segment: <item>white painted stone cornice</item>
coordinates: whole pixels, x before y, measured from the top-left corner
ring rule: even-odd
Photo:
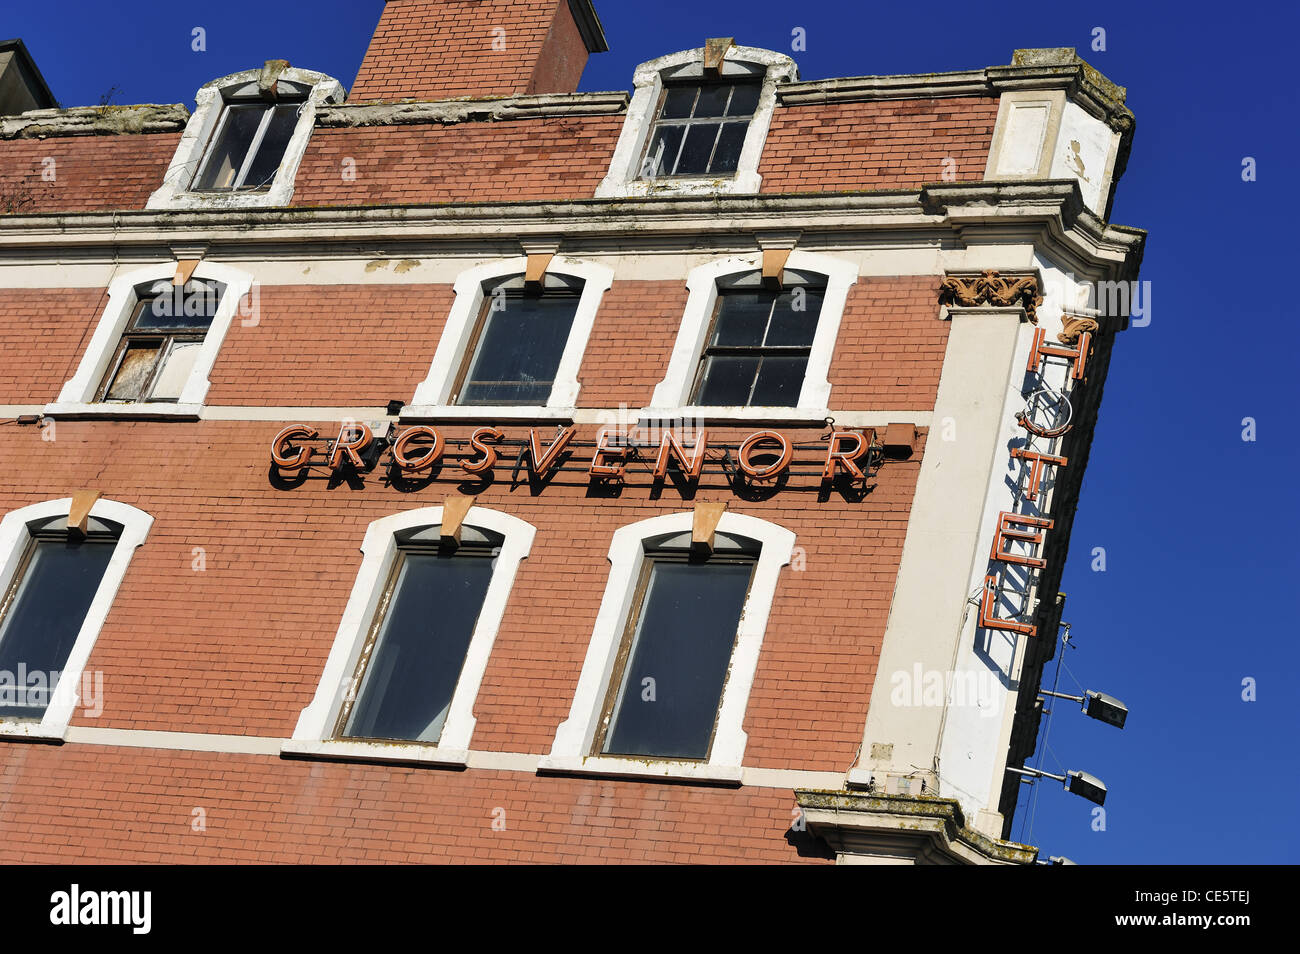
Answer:
[[[854,241],[869,241],[873,233],[920,246],[1030,243],[1082,274],[1098,278],[1127,278],[1137,267],[1146,234],[1140,230],[1107,224],[1085,207],[1075,180],[1040,182],[935,183],[916,191],[804,195],[697,196],[645,199],[582,200],[556,203],[505,203],[357,208],[104,212],[0,217],[0,263],[91,260],[95,251],[118,262],[170,255],[165,251],[181,232],[189,242],[210,242],[209,259],[244,256],[266,259],[372,255],[418,258],[476,245],[498,250],[530,237],[565,234],[567,248],[633,240],[646,250],[694,246],[711,236],[720,247],[734,246],[737,234],[752,235],[759,230],[798,230],[809,247],[837,233],[853,233]]]

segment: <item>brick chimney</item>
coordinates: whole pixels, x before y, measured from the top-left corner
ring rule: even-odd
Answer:
[[[464,97],[487,98],[539,93],[575,92],[589,54],[609,49],[591,0],[388,0],[349,96],[349,102],[404,99],[432,100]]]

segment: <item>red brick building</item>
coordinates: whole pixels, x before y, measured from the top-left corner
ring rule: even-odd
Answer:
[[[606,45],[590,0],[389,0],[350,94],[333,78],[276,60],[204,86],[193,114],[179,105],[27,110],[0,117],[0,727],[0,857],[7,861],[941,861],[1031,863],[1037,851],[1004,840],[1037,724],[1037,683],[1061,615],[1057,589],[1105,373],[1140,259],[1144,234],[1106,221],[1134,128],[1123,92],[1068,50],[1017,50],[1011,64],[964,72],[801,81],[789,56],[720,39],[637,66],[631,93],[575,93],[586,58]]]

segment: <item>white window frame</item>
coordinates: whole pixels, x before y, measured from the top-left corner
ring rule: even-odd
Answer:
[[[494,562],[493,573],[466,654],[465,660],[437,744],[395,741],[379,743],[337,739],[334,731],[348,691],[355,691],[359,659],[398,553],[397,532],[442,523],[443,507],[434,505],[378,519],[369,525],[361,547],[363,559],[313,700],[302,712],[291,738],[281,744],[281,755],[452,766],[465,766],[476,721],[473,708],[507,604],[520,562],[528,556],[536,533],[534,526],[512,515],[482,507],[470,507],[462,526],[483,528],[505,537]]]
[[[253,276],[230,266],[200,262],[192,274],[193,279],[221,282],[224,286],[224,291],[188,378],[176,402],[142,402],[120,403],[96,402],[96,396],[139,301],[136,289],[160,281],[169,281],[175,276],[177,263],[169,262],[135,270],[113,279],[108,288],[106,305],[74,375],[64,384],[56,401],[44,407],[45,413],[54,416],[198,418],[210,387],[209,377],[225,337],[242,301],[252,289]]]
[[[781,569],[790,562],[796,537],[791,530],[755,517],[728,512],[722,515],[716,531],[750,538],[761,543],[719,707],[713,742],[707,762],[591,755],[615,663],[646,557],[644,546],[646,539],[692,531],[693,512],[682,512],[653,517],[621,528],[614,533],[608,555],[611,569],[568,719],[559,726],[550,753],[539,761],[539,770],[577,774],[677,778],[740,783],[747,736],[742,725]]]
[[[474,345],[471,339],[484,303],[484,286],[496,279],[526,274],[527,257],[519,257],[487,263],[461,272],[454,283],[454,302],[436,349],[428,375],[417,387],[410,403],[402,412],[403,419],[426,418],[459,419],[483,418],[498,420],[557,420],[572,419],[581,385],[578,376],[595,319],[605,292],[612,286],[614,270],[606,266],[556,255],[548,265],[547,274],[579,279],[584,283],[548,401],[544,406],[457,406],[448,403],[467,348]]]
[[[40,722],[0,718],[0,737],[23,738],[42,741],[64,741],[79,700],[78,691],[93,647],[102,629],[135,551],[144,541],[153,522],[152,516],[128,504],[102,498],[95,500],[89,517],[112,521],[123,526],[112,554],[61,673],[60,680]],[[0,592],[6,591],[13,581],[30,536],[29,525],[68,516],[72,503],[71,497],[45,501],[8,512],[0,520]]]
[[[688,299],[665,376],[654,390],[651,406],[640,411],[642,419],[659,420],[692,419],[702,421],[759,421],[794,424],[823,422],[830,414],[831,387],[828,376],[849,291],[859,278],[859,266],[855,261],[792,250],[785,268],[818,274],[826,279],[825,293],[797,407],[770,407],[710,406],[688,405],[717,301],[719,281],[762,271],[762,254],[757,253],[710,262],[692,269],[687,278]]]
[[[750,122],[736,172],[729,175],[685,178],[669,177],[646,181],[640,177],[643,154],[653,129],[665,82],[704,81],[703,48],[682,51],[640,64],[634,74],[634,91],[608,173],[596,190],[596,198],[716,194],[758,194],[762,179],[757,171],[775,109],[777,84],[797,81],[798,68],[790,56],[763,49],[733,45],[727,52],[719,75],[722,80],[761,76],[761,89],[758,103]]]
[[[322,73],[289,67],[280,72],[277,81],[287,89],[301,90],[304,100],[295,131],[289,141],[279,168],[269,188],[258,192],[202,192],[190,191],[212,139],[224,116],[227,100],[256,94],[261,70],[255,69],[232,74],[207,83],[196,93],[196,109],[189,119],[161,187],[151,195],[146,205],[148,210],[269,208],[288,206],[293,194],[297,172],[313,130],[319,106],[343,101],[346,94],[338,81]]]

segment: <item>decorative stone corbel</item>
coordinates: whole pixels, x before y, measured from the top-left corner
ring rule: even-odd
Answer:
[[[1064,328],[1057,336],[1057,340],[1062,343],[1074,346],[1082,333],[1095,333],[1101,328],[1099,323],[1096,319],[1086,316],[1065,314],[1062,316]]]
[[[968,307],[991,305],[1002,307],[1020,306],[1024,309],[1026,317],[1032,324],[1037,324],[1036,308],[1044,301],[1039,291],[1038,278],[1033,275],[1013,275],[1003,276],[999,271],[989,269],[976,276],[948,276],[941,282],[939,299],[941,304]]]

